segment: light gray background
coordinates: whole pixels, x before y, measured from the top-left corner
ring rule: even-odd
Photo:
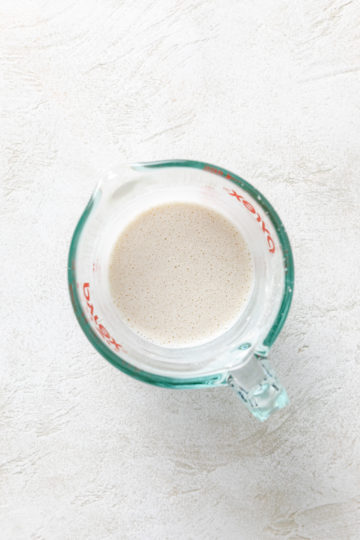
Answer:
[[[2,0],[0,5],[1,89],[1,265],[0,522],[2,539],[131,539],[320,540],[360,538],[359,407],[359,252],[360,5],[358,1],[212,0],[127,1],[93,0],[49,2]],[[235,171],[258,187],[271,201],[283,219],[291,238],[296,262],[296,290],[291,314],[272,352],[273,363],[292,400],[291,406],[263,425],[254,421],[230,390],[169,391],[146,386],[116,371],[96,353],[83,335],[73,315],[67,293],[66,260],[71,234],[100,172],[114,157],[124,161],[180,157],[209,161]]]

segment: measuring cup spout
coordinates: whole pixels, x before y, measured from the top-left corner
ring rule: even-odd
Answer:
[[[261,421],[265,421],[271,414],[277,410],[285,407],[289,402],[286,391],[279,383],[275,374],[269,364],[268,359],[254,355],[249,358],[238,368],[230,372],[227,381],[229,385],[233,388],[253,415]]]

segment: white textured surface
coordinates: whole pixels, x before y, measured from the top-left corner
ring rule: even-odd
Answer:
[[[1,539],[151,539],[302,540],[358,539],[360,534],[359,411],[359,252],[360,5],[358,1],[212,0],[133,1],[103,0],[36,2],[2,0],[0,7],[1,87],[1,274],[0,517]],[[71,233],[94,184],[97,171],[115,156],[124,161],[184,157],[214,162],[241,174],[265,193],[282,216],[293,244],[296,265],[296,292],[290,317],[272,352],[273,362],[292,399],[291,406],[263,425],[252,419],[230,390],[171,391],[148,387],[116,371],[94,351],[76,323],[67,297],[66,258]]]

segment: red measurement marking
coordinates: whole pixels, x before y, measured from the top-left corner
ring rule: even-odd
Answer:
[[[256,216],[256,219],[261,225],[262,230],[266,236],[270,254],[275,252],[275,243],[271,236],[270,232],[266,227],[265,223],[263,219],[250,202],[248,201],[241,195],[234,190],[229,190],[228,188],[224,188],[229,194],[231,196],[235,197],[248,211]],[[219,169],[211,166],[206,165],[203,169],[215,174],[222,176],[227,179],[234,180],[234,179],[230,173],[225,173]]]
[[[90,300],[90,283],[83,283],[83,292],[86,302],[88,308],[90,313],[91,319],[94,321],[96,329],[104,340],[110,345],[112,345],[117,352],[122,348],[122,345],[118,344],[114,338],[110,334],[106,328],[101,324],[99,323],[99,319],[98,315],[94,315],[94,307]]]
[[[209,166],[210,165],[205,165],[204,168],[204,170],[208,171],[214,174],[216,174],[225,178],[229,179],[234,180],[234,179],[230,173],[226,173],[226,174],[221,170],[215,167]]]

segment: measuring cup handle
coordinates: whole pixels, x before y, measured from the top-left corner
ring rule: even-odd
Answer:
[[[227,381],[230,386],[234,389],[250,411],[255,417],[261,421],[266,420],[273,412],[286,406],[289,402],[286,391],[279,383],[275,374],[271,368],[267,359],[254,355],[236,370],[230,372]]]

